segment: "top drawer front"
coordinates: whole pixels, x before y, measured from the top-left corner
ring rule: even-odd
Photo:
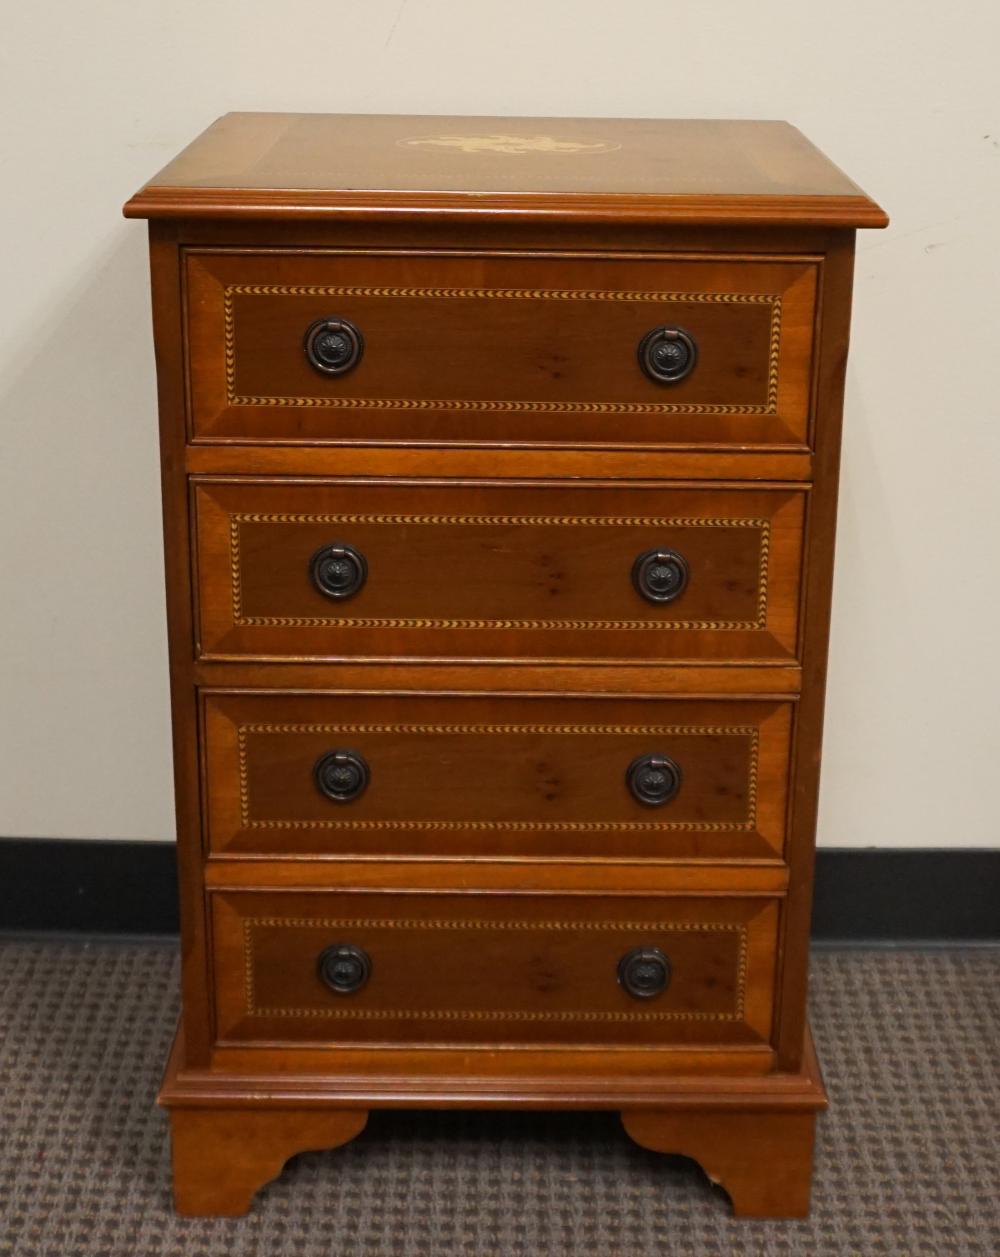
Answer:
[[[810,379],[818,268],[816,260],[703,259],[621,256],[408,255],[388,252],[191,252],[186,255],[187,332],[193,438],[200,441],[325,442],[646,446],[801,446],[807,444]],[[307,328],[322,319],[348,320],[360,332],[364,347],[359,363],[342,375],[326,375],[310,364],[303,345]],[[640,368],[638,350],[644,335],[660,326],[679,327],[691,336],[698,352],[691,374],[673,383],[656,383]]]

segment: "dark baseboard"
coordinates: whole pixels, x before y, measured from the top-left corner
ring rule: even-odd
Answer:
[[[824,848],[818,851],[813,917],[813,939],[820,941],[921,942],[1000,942],[1000,849],[873,849]]]
[[[0,838],[0,930],[9,931],[176,935],[178,927],[175,845],[167,842],[105,841]]]
[[[819,942],[924,943],[1000,941],[1000,850],[824,849],[818,853],[813,938]],[[176,933],[178,924],[174,845],[170,843],[25,839],[0,839],[0,931],[63,932],[86,934],[165,935]]]

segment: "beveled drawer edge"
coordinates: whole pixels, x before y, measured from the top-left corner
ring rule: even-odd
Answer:
[[[783,507],[775,507],[773,516],[689,516],[663,517],[651,515],[475,515],[467,513],[428,514],[228,512],[229,558],[232,612],[231,628],[403,628],[420,630],[563,632],[579,629],[616,632],[739,632],[766,633],[773,529]],[[651,621],[631,619],[611,620],[521,620],[376,618],[325,616],[245,616],[242,605],[241,522],[299,523],[324,521],[410,522],[452,525],[482,522],[523,523],[548,527],[578,525],[619,527],[632,524],[694,528],[755,529],[760,537],[756,615],[754,620]],[[801,644],[802,618],[800,606],[794,647],[785,657],[741,655],[731,659],[708,660],[696,655],[616,656],[411,654],[402,655],[302,654],[207,650],[202,646],[202,581],[198,571],[201,531],[200,504],[214,486],[239,489],[418,488],[451,490],[523,488],[528,491],[623,490],[623,482],[597,479],[416,477],[287,477],[252,475],[194,475],[187,479],[195,633],[194,645],[196,662],[323,663],[391,664],[397,661],[422,665],[581,666],[637,667],[666,665],[721,666],[795,666]],[[799,481],[667,481],[643,479],[629,482],[628,487],[647,492],[741,493],[759,492],[798,501],[806,521],[812,484]]]
[[[506,413],[695,416],[746,416],[780,419],[783,303],[795,283],[778,294],[768,292],[604,290],[597,289],[402,287],[371,285],[231,284],[223,286],[223,347],[226,408],[271,409],[407,410]],[[769,304],[771,309],[768,343],[766,400],[761,403],[682,403],[567,399],[553,402],[532,399],[376,398],[268,394],[238,395],[235,388],[236,344],[232,294],[291,296],[299,292],[381,296],[425,295],[433,299],[470,294],[480,299],[513,297],[529,300],[638,300],[722,304]],[[594,248],[585,250],[450,249],[410,247],[335,246],[310,248],[199,246],[179,242],[177,256],[182,314],[182,356],[185,402],[184,428],[188,445],[243,444],[253,446],[313,444],[330,448],[353,445],[394,448],[412,443],[398,438],[375,441],[310,437],[302,442],[289,438],[203,436],[196,431],[190,343],[189,260],[238,257],[393,258],[496,258],[500,260],[578,260],[692,264],[721,262],[735,267],[800,266],[813,274],[813,314],[806,375],[804,442],[799,443],[786,423],[782,425],[791,441],[717,447],[735,452],[786,450],[812,454],[819,303],[827,254],[813,249],[774,252],[697,250],[635,251]],[[430,449],[578,450],[576,442],[512,442],[498,439],[491,441],[413,441],[414,446]],[[671,450],[685,445],[587,442],[587,449],[629,452]],[[688,448],[704,450],[704,445],[691,444]]]

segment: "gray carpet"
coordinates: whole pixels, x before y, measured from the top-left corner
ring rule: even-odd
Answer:
[[[0,942],[0,1004],[4,1030],[0,1061],[0,1254],[27,1257],[222,1257],[382,1257],[493,1257],[564,1255],[729,1254],[996,1257],[1000,1250],[997,1168],[1000,1160],[1000,951],[820,952],[814,956],[813,1019],[833,1106],[820,1123],[812,1218],[806,1222],[735,1222],[727,1202],[691,1162],[651,1154],[629,1143],[610,1114],[375,1114],[365,1135],[340,1150],[297,1157],[242,1220],[180,1220],[170,1213],[166,1118],[152,1104],[177,1013],[177,967],[174,949],[159,943]]]

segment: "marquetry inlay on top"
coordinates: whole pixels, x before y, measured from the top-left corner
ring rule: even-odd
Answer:
[[[252,113],[231,113],[219,119],[132,198],[125,210],[128,217],[257,217],[266,212],[316,219],[344,216],[389,217],[428,211],[474,218],[510,216],[522,220],[559,213],[563,220],[604,221],[611,215],[622,221],[777,224],[795,221],[816,226],[885,226],[886,214],[794,127],[778,121],[475,117]]]
[[[242,113],[221,117],[127,203],[125,216],[149,219],[159,397],[181,889],[184,1020],[161,1099],[171,1111],[176,1200],[184,1214],[238,1214],[289,1154],[353,1138],[363,1109],[398,1104],[621,1109],[627,1133],[646,1147],[696,1157],[744,1216],[805,1216],[815,1111],[826,1102],[806,1023],[810,901],[855,227],[887,225],[884,211],[790,125],[779,122]],[[317,577],[346,555],[344,586]]]

